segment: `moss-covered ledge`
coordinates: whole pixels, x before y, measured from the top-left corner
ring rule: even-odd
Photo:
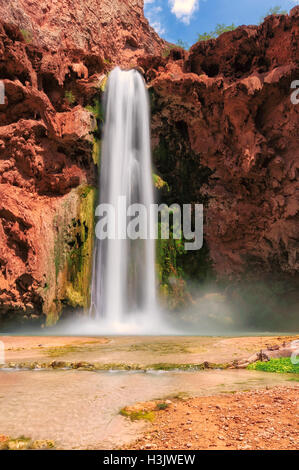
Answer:
[[[49,370],[70,370],[93,371],[137,371],[141,372],[160,371],[190,371],[213,370],[218,369],[223,370],[237,367],[237,365],[233,362],[218,364],[205,361],[205,362],[197,364],[189,363],[185,364],[177,363],[157,363],[145,365],[141,364],[111,363],[85,362],[86,361],[76,362],[62,361],[40,362],[34,361],[36,362],[24,362],[20,363],[10,362],[4,365],[0,365],[0,369],[38,370],[42,369]]]
[[[94,215],[97,196],[97,191],[95,187],[88,185],[82,185],[73,190],[62,199],[53,219],[53,229],[54,237],[52,251],[52,256],[49,260],[48,269],[46,276],[46,286],[41,292],[44,302],[43,308],[47,318],[47,326],[55,324],[59,318],[64,308],[70,307],[88,310],[90,302],[90,291],[92,268],[94,233]]]

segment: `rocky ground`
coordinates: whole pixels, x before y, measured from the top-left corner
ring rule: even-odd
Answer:
[[[238,392],[234,394],[213,396],[171,401],[166,409],[157,413],[153,425],[144,436],[126,449],[136,449],[141,450],[154,449],[163,450],[172,449],[247,450],[293,450],[299,448],[298,407],[298,394],[299,388],[277,387],[270,390],[262,390],[246,392]]]
[[[299,336],[251,337],[94,337],[22,337],[2,336],[1,340],[5,346],[5,364],[0,366],[0,448],[36,448],[50,446],[61,449],[112,449],[120,447],[129,448],[177,449],[230,448],[294,448],[298,445],[297,422],[298,373],[268,373],[239,367],[261,349],[270,355],[285,354],[285,346]]]

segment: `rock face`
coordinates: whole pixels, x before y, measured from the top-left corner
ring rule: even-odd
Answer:
[[[270,272],[295,274],[298,269],[296,246],[298,202],[295,197],[298,162],[298,105],[290,104],[291,82],[299,78],[298,61],[299,8],[295,8],[290,16],[269,17],[260,27],[242,27],[215,40],[193,45],[189,53],[177,48],[171,49],[167,58],[167,46],[149,26],[143,15],[143,0],[44,1],[0,0],[1,13],[0,34],[0,77],[5,87],[5,104],[0,104],[0,320],[32,319],[53,324],[65,308],[88,307],[93,241],[97,172],[100,153],[102,116],[100,100],[108,72],[117,64],[126,67],[138,66],[143,72],[151,93],[154,159],[157,171],[172,190],[165,197],[166,202],[203,202],[205,206],[205,247],[192,260],[192,273],[199,273],[209,256],[216,272],[223,277],[261,277]]]
[[[1,16],[2,21],[17,26],[21,31],[27,41],[51,51],[55,53],[60,50],[66,51],[79,50],[89,54],[89,61],[99,62],[100,60],[114,64],[132,65],[136,62],[136,58],[141,55],[159,53],[164,43],[149,25],[143,14],[143,0],[89,0],[88,2],[80,0],[46,0],[42,2],[23,0],[12,0],[8,2],[4,0],[0,0]]]
[[[234,31],[223,34],[218,39],[195,44],[188,53],[180,49],[171,49],[168,58],[148,57],[140,59],[139,63],[146,71],[145,75],[152,93],[153,135],[155,162],[162,177],[173,189],[173,202],[203,202],[205,207],[205,238],[214,267],[219,276],[232,277],[247,275],[256,279],[270,273],[295,275],[298,270],[298,185],[297,181],[299,164],[299,106],[291,103],[291,83],[299,78],[299,7],[295,7],[289,15],[268,17],[261,26],[239,27]]]
[[[117,63],[127,66],[134,66],[138,57],[147,54],[159,54],[164,43],[150,27],[143,15],[143,0],[115,1],[69,2],[65,0],[40,2],[17,1],[5,2],[1,0],[0,49],[0,78],[5,87],[5,103],[0,106],[0,320],[33,319],[50,324],[55,322],[64,307],[88,307],[94,225],[94,206],[96,199],[97,166],[99,157],[102,119],[100,100],[108,71]]]

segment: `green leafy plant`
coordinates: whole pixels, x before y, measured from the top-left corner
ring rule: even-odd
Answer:
[[[290,358],[274,358],[266,362],[258,361],[249,365],[247,368],[250,370],[255,370],[267,372],[288,373],[292,373],[299,374],[299,364],[296,365],[292,363]]]
[[[198,39],[196,40],[201,41],[206,41],[212,39],[214,39],[214,35],[211,33],[204,32],[203,34],[198,34]]]
[[[176,43],[177,46],[185,50],[188,50],[189,48],[189,44],[181,39],[178,39]]]
[[[273,6],[275,7],[271,7],[265,14],[265,15],[261,17],[260,22],[261,23],[264,21],[267,16],[274,15],[274,16],[279,15],[286,15],[287,13],[287,11],[286,10],[282,10],[281,6]]]
[[[103,123],[104,121],[104,113],[101,101],[100,99],[96,99],[93,104],[86,107],[87,110],[94,115],[95,118]]]
[[[199,34],[198,37],[198,41],[205,41],[211,39],[215,39],[225,32],[227,32],[235,30],[237,26],[233,23],[230,25],[220,24],[218,23],[215,28],[214,31],[208,32],[210,33],[204,32],[203,34]]]
[[[100,96],[98,96],[93,103],[93,104],[86,107],[86,110],[90,112],[96,119],[97,125],[93,133],[93,160],[96,165],[100,165],[101,147],[101,139],[102,129],[104,122],[105,117],[104,112],[101,101]]]
[[[177,47],[176,45],[170,44],[168,46],[164,48],[162,52],[162,56],[166,58],[170,55],[171,50]]]
[[[283,15],[287,14],[287,12],[286,10],[282,10],[281,6],[275,6],[271,8],[270,8],[266,14],[265,16],[274,15]]]
[[[157,405],[157,409],[160,410],[164,410],[168,408],[169,406],[169,404],[165,402],[161,402],[163,403],[158,403]]]

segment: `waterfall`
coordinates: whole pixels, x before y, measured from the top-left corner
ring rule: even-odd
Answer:
[[[142,204],[147,210],[148,218],[150,213],[149,208],[154,202],[150,141],[149,99],[143,78],[136,70],[122,71],[116,67],[110,74],[104,99],[105,111],[104,140],[103,139],[99,185],[99,203],[112,205],[116,209],[117,233],[123,233],[127,226],[127,208],[133,204]],[[146,319],[150,322],[156,311],[155,250],[155,241],[150,239],[131,239],[116,236],[115,239],[95,240],[94,266],[92,284],[91,315],[103,320],[112,325],[124,324],[133,316]],[[121,200],[123,208],[118,207]]]

